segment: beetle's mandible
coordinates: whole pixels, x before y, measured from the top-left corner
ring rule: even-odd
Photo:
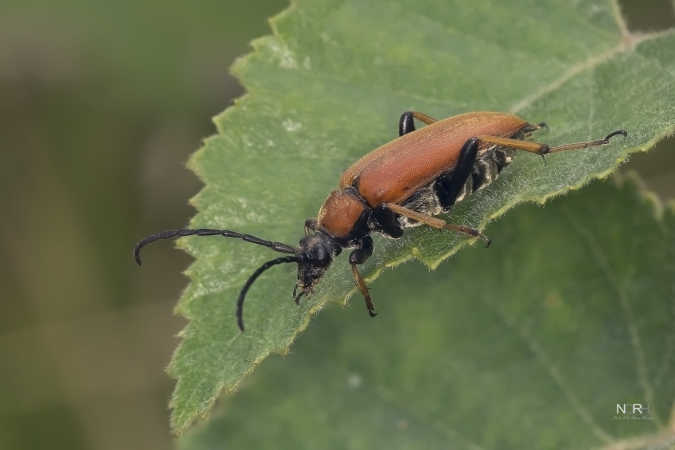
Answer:
[[[352,249],[349,260],[356,285],[363,295],[369,315],[375,316],[375,309],[366,284],[358,269],[373,253],[371,233],[377,232],[394,239],[401,237],[405,228],[422,225],[455,231],[490,241],[477,230],[461,225],[450,224],[434,216],[449,212],[452,206],[473,192],[490,184],[510,162],[515,151],[521,150],[541,155],[608,144],[613,135],[628,136],[625,130],[612,131],[603,139],[554,146],[524,140],[533,132],[543,127],[544,123],[532,124],[512,114],[496,112],[472,112],[438,120],[419,112],[402,113],[399,122],[399,137],[365,155],[342,174],[338,189],[331,193],[320,208],[317,217],[305,221],[305,235],[296,247],[229,230],[211,229],[186,229],[170,230],[151,235],[138,242],[134,249],[134,258],[141,265],[140,250],[147,244],[160,239],[169,239],[192,235],[233,237],[267,247],[287,255],[268,261],[255,271],[245,283],[238,298],[236,313],[239,328],[244,331],[243,304],[248,290],[261,273],[273,266],[284,263],[298,263],[297,280],[293,295],[295,302],[312,291],[334,259],[345,248]],[[427,125],[416,131],[414,119]]]

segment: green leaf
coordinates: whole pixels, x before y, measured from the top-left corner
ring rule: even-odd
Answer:
[[[322,313],[288,358],[271,358],[240,394],[224,403],[221,414],[183,437],[180,448],[194,450],[219,448],[360,449],[530,449],[603,447],[608,449],[671,448],[675,443],[672,418],[675,394],[675,302],[672,295],[675,272],[675,203],[664,212],[656,202],[637,191],[633,183],[596,182],[590,188],[553,201],[545,209],[531,205],[509,214],[490,229],[496,243],[492,249],[471,248],[431,273],[417,263],[384,273],[375,288],[384,310],[376,320],[370,320],[357,304],[345,312],[334,309]],[[616,403],[649,404],[648,419],[617,415]]]
[[[411,108],[440,118],[471,110],[510,110],[533,122],[546,121],[552,130],[538,137],[551,145],[599,137],[619,127],[629,130],[629,138],[606,147],[549,156],[546,164],[532,154],[519,155],[498,181],[456,207],[451,221],[480,228],[519,202],[544,200],[609,173],[632,152],[647,149],[675,128],[675,34],[632,36],[626,31],[615,4],[609,1],[461,2],[451,4],[444,0],[372,1],[300,0],[271,22],[275,34],[254,41],[255,51],[235,64],[234,71],[249,93],[215,120],[218,130],[192,158],[189,165],[206,184],[192,202],[199,211],[190,225],[233,229],[292,244],[301,237],[304,219],[314,216],[326,195],[335,188],[341,172],[362,155],[395,137],[398,116]],[[231,392],[271,353],[287,353],[294,338],[309,324],[310,316],[330,301],[341,301],[353,288],[343,254],[324,277],[318,291],[298,307],[290,300],[296,272],[290,264],[271,269],[250,289],[245,312],[247,331],[241,335],[233,318],[238,291],[252,271],[273,254],[264,248],[220,238],[190,238],[180,244],[197,259],[187,272],[191,280],[176,310],[190,320],[168,371],[178,380],[172,400],[172,428],[180,433],[198,417],[206,414],[222,391]],[[462,236],[417,228],[398,241],[375,238],[376,252],[364,269],[374,280],[378,270],[416,257],[432,268],[468,242]],[[383,313],[389,306],[377,293],[382,284],[374,283],[375,300]]]

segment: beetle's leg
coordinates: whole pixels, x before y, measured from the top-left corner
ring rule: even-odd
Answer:
[[[413,115],[411,111],[406,111],[400,116],[399,123],[398,128],[399,126],[399,136],[406,134],[415,130]]]
[[[501,137],[484,135],[479,135],[478,138],[481,142],[494,144],[535,153],[539,155],[544,155],[550,153],[580,149],[609,144],[610,140],[613,136],[620,135],[627,136],[626,130],[617,130],[612,132],[602,139],[567,144],[551,147],[546,144]]]
[[[428,125],[436,121],[437,120],[423,113],[410,111],[406,111],[400,116],[399,123],[399,137],[410,132],[415,131],[414,118],[418,119]]]
[[[305,220],[304,227],[304,231],[306,236],[312,234],[312,232],[318,231],[317,230],[317,220],[312,218]]]
[[[356,284],[363,296],[370,316],[373,317],[376,315],[375,309],[366,284],[358,270],[357,265],[362,264],[372,255],[373,249],[373,242],[371,236],[366,236],[360,240],[358,248],[357,248],[350,253],[349,259],[352,269],[352,273]]]
[[[373,209],[372,217],[376,223],[377,230],[386,235],[392,238],[399,238],[403,235],[403,231],[395,213],[389,209],[381,205],[374,208]]]
[[[477,155],[479,146],[479,142],[477,138],[471,138],[465,142],[460,151],[457,162],[452,172],[440,177],[434,185],[434,189],[443,209],[448,210],[455,202],[472,172]]]
[[[591,141],[573,143],[550,147],[549,152],[550,153],[572,150],[581,149],[595,146],[606,145],[610,143],[610,140],[613,136],[622,135],[624,138],[627,137],[627,132],[624,130],[615,130],[606,136],[605,138]]]
[[[461,225],[450,224],[441,219],[424,214],[404,207],[397,204],[390,203],[386,203],[382,206],[389,208],[396,213],[416,221],[420,222],[437,229],[446,229],[470,235],[474,237],[478,237],[486,241],[488,247],[491,242],[489,238],[475,229]]]

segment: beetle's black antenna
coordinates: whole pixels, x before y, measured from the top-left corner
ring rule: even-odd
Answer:
[[[134,249],[134,257],[138,265],[141,265],[140,251],[146,245],[160,239],[173,239],[191,235],[206,236],[210,236],[219,235],[224,237],[237,238],[241,239],[245,241],[271,248],[277,252],[295,254],[296,249],[288,245],[279,242],[269,241],[248,234],[244,234],[229,230],[209,229],[179,229],[175,230],[169,230],[161,232],[148,236],[137,243]]]
[[[285,256],[287,257],[282,257],[271,260],[265,263],[256,270],[248,279],[240,292],[237,303],[236,315],[239,328],[242,332],[244,331],[243,314],[243,304],[248,290],[258,277],[265,271],[275,265],[294,262],[300,262],[300,258],[296,256]]]

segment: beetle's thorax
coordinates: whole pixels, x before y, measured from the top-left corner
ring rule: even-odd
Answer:
[[[341,241],[348,241],[356,237],[355,235],[360,229],[359,223],[367,221],[367,216],[369,208],[359,196],[354,189],[349,188],[342,190],[337,190],[332,192],[321,207],[318,214],[317,221],[318,229]]]

